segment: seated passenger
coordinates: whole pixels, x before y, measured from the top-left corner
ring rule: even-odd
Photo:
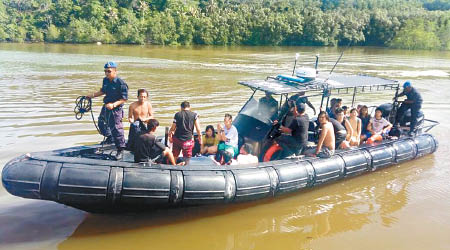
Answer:
[[[251,144],[247,143],[246,143],[241,146],[239,154],[237,157],[237,164],[251,164],[258,163],[258,157],[254,155],[252,155],[253,151],[253,147]]]
[[[357,117],[357,110],[356,108],[352,108],[350,111],[350,115],[348,119],[349,122],[352,128],[352,134],[349,141],[350,142],[350,146],[358,146],[360,145],[361,129],[361,119]]]
[[[205,134],[203,135],[202,136],[202,141],[200,149],[200,153],[202,154],[206,154],[208,152],[208,148],[214,146],[216,146],[219,142],[219,138],[220,137],[216,136],[214,128],[212,125],[208,125],[205,130]]]
[[[342,103],[342,99],[338,98],[334,99],[334,103],[333,100],[333,98],[330,102],[330,108],[328,113],[330,118],[336,119],[336,109],[341,107]]]
[[[136,141],[134,157],[134,161],[137,163],[142,162],[147,162],[156,158],[159,157],[156,161],[158,163],[162,163],[164,157],[169,160],[170,164],[175,165],[175,159],[170,149],[160,142],[156,140],[154,133],[159,125],[159,122],[155,119],[150,119],[147,123],[148,131],[144,133],[137,137]]]
[[[330,118],[330,121],[333,125],[334,130],[335,134],[335,148],[340,149],[346,149],[350,147],[348,142],[347,140],[352,133],[352,129],[350,124],[349,123],[345,118],[344,120],[344,113],[342,109],[341,108],[337,108],[335,112],[337,117],[337,119]]]
[[[134,102],[130,105],[129,110],[128,119],[130,123],[130,127],[127,146],[127,150],[134,151],[135,141],[137,137],[147,129],[145,124],[149,119],[153,118],[152,104],[148,100],[148,94],[147,90],[143,89],[139,89],[137,93],[138,101]]]
[[[347,106],[343,106],[341,107],[344,113],[344,117],[347,118],[348,116],[348,107]]]
[[[378,107],[375,112],[375,117],[371,118],[368,128],[372,135],[366,142],[370,144],[376,141],[382,141],[384,135],[387,135],[392,127],[392,124],[388,121],[382,117],[382,110]]]
[[[330,101],[330,103],[329,107],[326,107],[326,111],[329,117],[331,117],[334,115],[334,111],[333,113],[332,108],[334,108],[336,104],[336,100],[337,100],[336,98],[332,98]]]
[[[328,158],[334,155],[335,149],[335,135],[333,125],[330,121],[330,119],[326,111],[321,111],[318,117],[319,125],[321,129],[318,142],[316,147],[310,150],[307,150],[306,155],[309,156],[317,156],[321,158]]]
[[[283,149],[281,158],[284,158],[293,154],[298,155],[302,154],[307,145],[309,122],[309,118],[305,111],[306,107],[301,101],[297,101],[293,110],[294,118],[291,123],[289,127],[281,126],[280,128],[281,132],[291,134],[289,135],[283,134],[279,137],[275,139],[276,141]]]
[[[364,105],[360,108],[359,117],[361,120],[361,133],[360,142],[364,142],[366,140],[371,137],[371,133],[368,129],[368,127],[371,117],[369,113],[368,112],[368,107],[365,105]]]
[[[259,99],[258,109],[259,111],[260,112],[264,114],[269,114],[268,117],[271,121],[277,119],[278,111],[278,101],[275,100],[269,92],[265,92],[265,96]]]
[[[224,126],[218,123],[217,128],[218,132],[217,136],[220,141],[218,145],[214,146],[208,147],[208,151],[207,153],[211,154],[215,154],[222,150],[223,151],[228,151],[233,154],[231,154],[231,158],[234,158],[238,153],[238,132],[236,128],[232,123],[232,116],[227,113],[224,118]]]

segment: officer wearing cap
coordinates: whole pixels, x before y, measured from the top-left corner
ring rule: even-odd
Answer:
[[[406,95],[407,99],[402,103],[397,113],[395,122],[396,126],[402,119],[404,115],[408,109],[411,109],[411,113],[410,130],[409,134],[411,135],[414,132],[417,121],[418,114],[421,108],[421,107],[423,100],[420,94],[416,89],[412,87],[411,83],[407,80],[403,85],[403,92],[398,95],[398,97],[400,97]]]
[[[283,149],[282,153],[282,157],[286,157],[290,155],[294,154],[298,155],[302,153],[306,147],[308,138],[309,118],[305,111],[306,108],[304,103],[298,99],[295,103],[294,110],[293,109],[294,118],[288,127],[282,126],[280,128],[281,132],[286,133],[277,138],[276,141]],[[285,135],[289,133],[291,135]]]
[[[98,119],[99,127],[100,131],[106,138],[105,142],[114,142],[117,148],[116,160],[120,160],[123,156],[123,149],[126,148],[122,120],[124,114],[123,105],[128,98],[128,85],[121,79],[117,75],[117,64],[114,62],[107,62],[104,66],[105,77],[103,80],[102,86],[100,90],[89,95],[86,96],[89,98],[94,98],[100,96],[105,95],[103,99],[104,104]]]

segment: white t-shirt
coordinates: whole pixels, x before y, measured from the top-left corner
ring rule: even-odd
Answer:
[[[238,148],[238,132],[235,126],[233,125],[231,125],[230,129],[227,129],[224,125],[223,127],[225,135],[227,139],[228,140],[224,143],[227,145],[234,146],[232,147]]]
[[[234,159],[233,158],[230,165],[236,165],[255,164],[259,162],[258,159],[258,157],[250,154],[245,155],[239,154],[236,160]]]
[[[383,129],[385,127],[391,124],[390,123],[390,122],[383,118],[379,119],[379,120],[374,117],[373,116],[370,120],[371,125],[372,123],[372,128],[375,133],[381,133],[381,132]]]
[[[240,153],[237,157],[237,164],[247,164],[258,163],[258,157],[250,154],[245,155],[241,154]]]

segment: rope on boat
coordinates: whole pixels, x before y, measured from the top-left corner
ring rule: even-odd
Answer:
[[[101,134],[94,117],[92,109],[92,100],[86,96],[80,96],[76,99],[75,103],[76,105],[74,109],[75,117],[78,120],[82,119],[82,118],[84,114],[85,113],[90,111],[91,113],[92,120],[99,134]]]

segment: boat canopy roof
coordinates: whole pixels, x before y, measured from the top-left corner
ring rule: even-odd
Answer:
[[[246,86],[254,90],[259,90],[277,95],[312,91],[334,90],[351,89],[359,88],[363,91],[368,90],[398,89],[399,86],[398,81],[364,75],[352,75],[334,74],[326,78],[321,78],[319,77],[313,80],[308,81],[300,78],[280,75],[275,77],[268,77],[264,80],[255,80],[239,81],[239,84]]]

